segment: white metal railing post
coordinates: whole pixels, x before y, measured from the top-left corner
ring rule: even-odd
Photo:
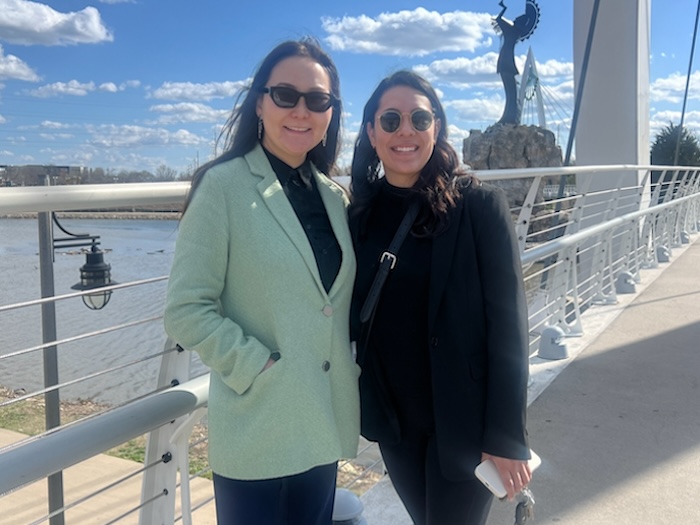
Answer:
[[[519,247],[521,254],[524,250],[526,245],[528,231],[531,223],[532,213],[539,188],[542,182],[542,176],[538,176],[533,178],[527,194],[521,207],[515,226],[516,235],[518,240]]]
[[[189,469],[189,439],[192,433],[194,426],[202,420],[207,415],[207,407],[202,407],[191,413],[179,423],[172,436],[172,444],[174,442],[180,476],[180,494],[182,519],[184,525],[193,525]]]
[[[183,416],[150,432],[148,436],[144,464],[153,465],[144,472],[142,483],[141,507],[139,521],[140,525],[147,525],[159,523],[168,524],[173,523],[176,497],[177,475],[180,454],[188,454],[186,443],[183,450],[174,442],[173,437],[179,426],[188,416]],[[158,389],[175,386],[189,380],[190,354],[168,338],[165,343],[166,352],[162,358],[157,385]],[[180,477],[188,477],[188,472],[183,472]],[[164,497],[155,497],[163,493]],[[175,351],[167,351],[175,348]]]
[[[591,275],[595,278],[592,300],[596,303],[601,304],[615,304],[617,301],[613,272],[612,234],[612,230],[607,230],[598,237],[595,248],[595,257]]]

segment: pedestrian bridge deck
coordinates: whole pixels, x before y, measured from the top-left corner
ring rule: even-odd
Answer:
[[[571,357],[564,361],[533,363],[528,424],[532,446],[544,460],[531,485],[536,501],[536,523],[564,523],[568,525],[606,524],[617,525],[652,523],[656,525],[700,523],[700,506],[696,505],[700,487],[700,373],[700,239],[675,251],[671,263],[644,272],[636,294],[618,296],[618,305],[597,306],[584,313],[585,336],[566,340]],[[132,480],[67,512],[66,524],[106,523],[118,517],[140,497],[140,476],[135,476]],[[65,471],[66,502],[71,502],[94,485],[140,470],[139,464],[101,455]],[[3,524],[23,525],[45,516],[46,480],[42,480],[2,498]],[[386,478],[363,496],[368,525],[407,525],[411,524]],[[488,525],[513,524],[513,503],[495,502]],[[193,513],[195,525],[215,524],[212,502]],[[211,493],[211,484],[204,479],[192,486],[194,500]],[[0,429],[0,446],[17,441],[17,436]],[[138,523],[136,512],[118,523]]]

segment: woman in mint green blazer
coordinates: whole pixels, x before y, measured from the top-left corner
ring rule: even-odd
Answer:
[[[337,460],[356,455],[359,432],[358,366],[354,362],[349,341],[348,319],[356,263],[346,217],[347,199],[343,190],[325,175],[333,168],[338,153],[341,109],[337,69],[315,40],[306,38],[280,44],[264,59],[226,126],[226,152],[196,172],[181,223],[170,277],[165,314],[165,328],[168,335],[186,349],[196,351],[211,370],[209,409],[209,459],[213,470],[218,523],[236,525],[331,524]]]

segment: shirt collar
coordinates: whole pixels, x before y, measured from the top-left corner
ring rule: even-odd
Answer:
[[[312,175],[310,166],[310,162],[307,158],[298,168],[293,168],[280,159],[263,147],[263,149],[269,161],[271,166],[282,186],[286,186],[290,182],[290,178],[298,173],[299,177],[307,189],[313,188]]]

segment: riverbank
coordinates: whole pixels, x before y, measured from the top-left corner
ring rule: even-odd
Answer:
[[[79,212],[69,211],[60,211],[60,219],[75,219],[118,220],[179,220],[181,216],[181,211],[83,211]],[[37,212],[29,213],[7,214],[0,215],[0,219],[37,219]]]

